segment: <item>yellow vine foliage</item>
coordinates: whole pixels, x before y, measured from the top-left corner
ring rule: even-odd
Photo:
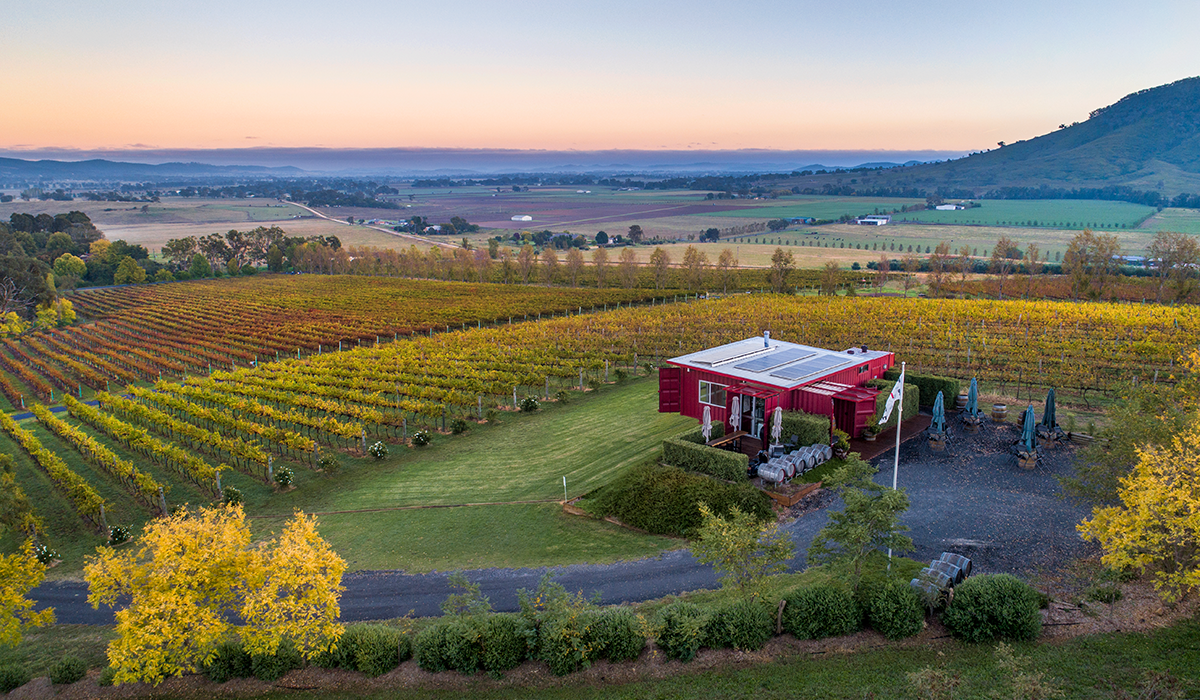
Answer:
[[[126,595],[130,605],[116,613],[117,638],[110,643],[107,656],[115,671],[114,682],[160,682],[168,677],[195,671],[212,659],[218,644],[239,632],[251,653],[273,653],[284,637],[292,638],[309,658],[332,647],[341,636],[338,603],[345,564],[316,533],[316,520],[298,513],[277,540],[252,548],[250,530],[241,507],[227,505],[161,518],[148,525],[136,550],[120,552],[100,547],[85,567],[92,606],[113,605]],[[249,624],[239,630],[228,620],[234,612]]]
[[[242,610],[242,617],[249,624],[242,634],[247,651],[253,654],[274,654],[285,637],[291,639],[304,656],[310,659],[320,653],[334,648],[344,629],[339,623],[341,579],[347,565],[318,534],[316,517],[297,512],[281,534],[267,549],[256,553],[257,560]]]
[[[44,579],[46,568],[34,555],[32,540],[28,540],[19,553],[0,557],[0,645],[15,646],[20,643],[24,630],[54,623],[54,613],[51,608],[38,612],[33,611],[34,602],[25,596]]]
[[[1200,420],[1193,418],[1193,423],[1167,447],[1139,450],[1139,460],[1132,472],[1121,480],[1120,506],[1096,508],[1092,518],[1081,523],[1078,528],[1083,537],[1098,541],[1104,550],[1102,561],[1109,567],[1153,572],[1154,585],[1164,600],[1172,603],[1200,585]]]

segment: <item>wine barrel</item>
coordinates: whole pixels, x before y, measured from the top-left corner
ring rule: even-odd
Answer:
[[[953,586],[953,579],[945,573],[932,568],[927,567],[921,570],[921,578],[931,583],[938,588],[944,590]]]
[[[963,573],[964,578],[970,576],[972,568],[972,560],[962,555],[950,552],[942,552],[938,560],[951,563],[958,567]]]
[[[965,576],[959,566],[943,560],[939,560],[931,563],[930,569],[946,574],[951,580],[951,585],[956,585],[962,582]]]
[[[1007,416],[1007,408],[1006,404],[998,403],[994,403],[992,407],[992,412],[991,414],[994,421],[1001,422],[1005,421]]]
[[[956,402],[956,408],[961,411],[966,409],[968,402],[969,398],[968,394],[958,394]]]

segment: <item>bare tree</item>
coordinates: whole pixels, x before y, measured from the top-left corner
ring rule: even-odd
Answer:
[[[1027,275],[1025,297],[1031,296],[1035,280],[1042,272],[1043,266],[1043,260],[1038,257],[1041,253],[1039,246],[1035,243],[1031,242],[1027,246],[1024,257],[1024,262]]]
[[[650,264],[652,271],[656,290],[660,289],[665,285],[670,269],[671,262],[669,254],[662,247],[656,247],[650,257]]]
[[[958,270],[960,277],[960,283],[965,283],[966,279],[972,268],[972,249],[967,245],[963,245],[958,252]]]
[[[598,246],[594,251],[592,255],[592,263],[595,270],[597,281],[597,287],[601,287],[605,286],[608,264],[609,260],[606,248],[602,246]]]
[[[628,247],[624,247],[619,255],[619,260],[618,267],[623,286],[626,288],[631,288],[635,286],[637,278],[636,255],[632,248]]]
[[[558,282],[559,262],[557,255],[551,247],[547,247],[543,249],[541,256],[542,258],[542,265],[545,272],[545,279],[548,284],[555,284]]]
[[[949,241],[942,241],[935,248],[929,259],[930,268],[929,285],[934,295],[939,296],[943,293],[943,287],[950,273],[952,259]]]
[[[682,264],[686,282],[691,289],[701,289],[703,285],[705,272],[708,265],[707,256],[693,246],[688,246],[684,254]]]
[[[902,266],[904,270],[903,283],[905,293],[907,294],[911,288],[916,285],[916,274],[920,267],[920,259],[913,253],[907,253],[902,260]]]
[[[719,280],[722,286],[722,293],[726,293],[730,282],[733,281],[738,262],[733,250],[729,248],[724,248],[719,255],[716,267]]]
[[[517,267],[521,275],[522,283],[528,284],[536,262],[536,255],[533,246],[528,243],[522,246],[517,255]]]
[[[890,260],[886,254],[882,254],[877,265],[877,273],[875,277],[875,283],[881,293],[888,280],[891,264]]]
[[[1149,250],[1151,261],[1155,266],[1157,282],[1156,302],[1162,301],[1164,289],[1169,282],[1174,289],[1176,300],[1183,300],[1191,293],[1197,265],[1200,261],[1200,251],[1194,238],[1185,234],[1165,231],[1159,231],[1151,243]]]
[[[839,263],[834,260],[830,260],[825,263],[820,280],[819,294],[825,296],[831,296],[836,295],[841,276]]]
[[[1013,272],[1015,265],[1014,259],[1019,259],[1019,253],[1015,241],[1006,236],[1002,236],[997,242],[993,249],[990,262],[990,270],[997,275],[999,283],[998,290],[998,298],[1003,299],[1004,284],[1008,276]]]
[[[1121,250],[1116,235],[1095,235],[1090,229],[1086,229],[1071,240],[1064,255],[1063,264],[1064,271],[1071,279],[1073,297],[1077,299],[1082,295],[1092,299],[1102,299],[1108,283],[1119,267]]]
[[[578,247],[571,247],[567,252],[565,259],[565,264],[571,287],[577,286],[578,275],[584,264],[583,254]]]

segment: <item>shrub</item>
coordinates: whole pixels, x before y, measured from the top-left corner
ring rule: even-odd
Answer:
[[[466,674],[473,674],[480,668],[482,661],[482,630],[475,620],[448,620],[434,625],[423,630],[418,634],[414,649],[414,656],[421,669],[432,672],[440,672],[448,670],[456,670]]]
[[[227,505],[240,505],[243,501],[243,496],[240,490],[232,486],[227,486],[222,490],[223,498],[223,503]]]
[[[274,479],[279,486],[283,488],[289,487],[294,481],[294,472],[290,466],[282,465],[274,469]]]
[[[101,672],[98,681],[98,685],[104,687],[110,687],[114,685],[114,682],[116,670],[114,666],[106,666]]]
[[[698,502],[705,502],[717,515],[727,516],[733,506],[762,520],[773,517],[769,497],[747,483],[727,484],[699,474],[688,473],[676,467],[661,467],[651,462],[633,467],[609,484],[595,492],[593,509],[599,514],[615,516],[626,524],[652,533],[685,536],[695,531],[702,522]]]
[[[536,397],[532,396],[527,396],[520,401],[519,406],[521,412],[529,413],[537,411],[540,407],[540,404]]]
[[[642,623],[632,611],[626,608],[609,608],[599,613],[597,621],[597,638],[602,650],[603,655],[611,661],[618,662],[636,659],[645,647],[646,640]]]
[[[924,406],[932,406],[939,391],[943,392],[943,399],[952,404],[959,394],[961,385],[958,379],[934,375],[918,374],[907,371],[905,375],[906,383],[905,391],[907,395],[910,385],[915,385],[919,391],[919,405]],[[894,384],[899,376],[899,369],[890,369],[884,375],[884,379]],[[908,408],[906,403],[905,408],[905,414],[909,416]]]
[[[68,654],[60,658],[49,670],[49,678],[54,685],[68,685],[79,681],[86,675],[87,665],[83,660],[76,656]]]
[[[626,371],[619,368],[615,370],[615,377],[617,382],[624,382],[628,376]]]
[[[451,432],[455,435],[459,435],[466,432],[469,428],[467,421],[461,418],[456,418],[451,421]]]
[[[494,677],[499,677],[503,672],[516,667],[528,657],[528,637],[530,630],[524,619],[518,615],[504,614],[490,614],[484,627],[482,643],[483,649],[483,668]]]
[[[982,642],[999,638],[1018,641],[1035,639],[1040,632],[1041,624],[1037,591],[1028,584],[1008,574],[975,575],[956,587],[952,601],[942,616],[942,622],[955,637],[969,642]]]
[[[714,648],[733,648],[741,650],[760,650],[773,635],[773,619],[763,604],[752,600],[742,599],[721,607],[713,614],[706,627],[705,636],[705,645]]]
[[[118,545],[128,541],[131,535],[129,528],[125,526],[115,526],[110,529],[109,541],[110,545]]]
[[[369,447],[368,452],[375,460],[381,460],[387,457],[389,453],[388,447],[381,441],[377,441]]]
[[[431,440],[429,433],[424,430],[418,430],[413,435],[411,439],[414,446],[424,446],[429,444]]]
[[[783,629],[801,639],[813,639],[850,634],[860,630],[862,623],[862,610],[849,592],[842,588],[826,584],[798,587],[785,597],[786,603],[783,614]]]
[[[891,580],[874,588],[867,603],[868,617],[871,627],[892,641],[916,635],[923,629],[925,616],[923,604],[917,592],[906,582],[899,580]]]
[[[659,631],[656,642],[667,657],[687,662],[693,659],[705,640],[705,631],[710,615],[692,603],[681,601],[668,605],[659,612]]]
[[[38,562],[44,565],[48,565],[54,560],[58,558],[57,551],[41,543],[35,543],[33,546],[34,555]]]
[[[217,683],[224,683],[235,678],[244,678],[252,675],[251,658],[239,641],[225,641],[218,646],[212,659],[202,667],[201,672],[211,681]]]
[[[27,669],[21,664],[9,663],[0,666],[0,692],[8,693],[28,683],[31,679],[31,675]]]
[[[485,419],[488,424],[494,424],[499,422],[500,411],[494,408],[489,408],[485,413]]]
[[[344,650],[344,657],[338,667],[359,671],[371,677],[376,677],[391,671],[411,655],[411,644],[407,636],[399,629],[382,625],[355,625],[347,628],[339,644],[339,651]]]
[[[699,472],[728,481],[743,481],[747,480],[748,457],[743,454],[707,447],[704,442],[699,428],[663,441],[662,446],[662,461],[689,471]],[[723,436],[722,424],[714,423],[712,435],[714,439]]]
[[[337,475],[341,470],[342,465],[335,455],[323,455],[318,460],[317,464],[322,471],[331,476]]]
[[[600,641],[598,632],[599,612],[577,608],[549,616],[542,622],[539,634],[539,655],[554,675],[563,676],[589,666],[596,660],[602,657],[603,650]]]
[[[270,682],[277,680],[289,671],[302,667],[303,661],[301,654],[292,641],[285,639],[274,654],[251,655],[251,671],[255,678],[263,681]]]
[[[1085,598],[1091,601],[1109,604],[1119,601],[1123,596],[1121,589],[1114,584],[1108,583],[1103,583],[1090,586],[1085,592]]]
[[[594,391],[598,390],[602,385],[602,383],[599,379],[593,378],[587,381],[587,386]]]
[[[558,403],[562,404],[566,404],[570,402],[570,396],[569,392],[564,389],[559,389],[555,395],[555,399]]]

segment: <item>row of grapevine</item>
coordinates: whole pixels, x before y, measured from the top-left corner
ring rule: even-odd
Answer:
[[[198,486],[207,489],[214,495],[218,493],[219,473],[228,467],[223,464],[215,468],[188,450],[183,449],[170,442],[161,440],[150,434],[148,430],[131,425],[68,396],[63,399],[71,415],[105,434],[146,458],[179,474]]]
[[[34,404],[31,409],[36,418],[48,429],[71,445],[91,463],[117,479],[135,499],[148,508],[161,511],[159,503],[160,488],[165,493],[169,488],[161,485],[145,472],[140,471],[130,462],[121,458],[104,445],[82,431],[55,417],[49,409],[40,404]]]
[[[45,448],[33,433],[21,427],[10,415],[0,413],[0,427],[29,454],[40,467],[45,471],[52,481],[67,497],[79,515],[98,529],[103,524],[105,500],[80,476],[75,472],[54,452]]]

